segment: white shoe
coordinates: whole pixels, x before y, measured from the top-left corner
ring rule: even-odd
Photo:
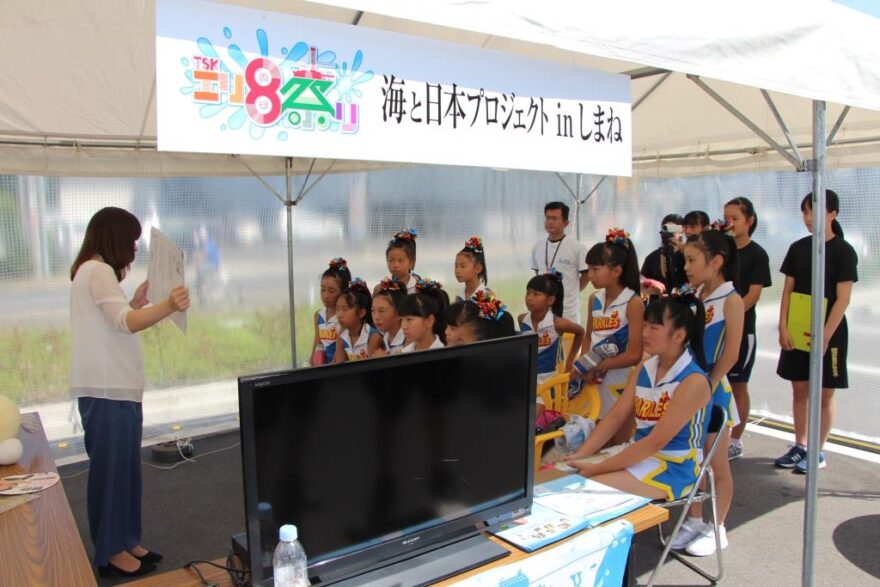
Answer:
[[[699,557],[713,555],[716,551],[716,542],[714,529],[711,524],[706,524],[703,532],[693,541],[687,546],[686,550],[687,554]],[[728,541],[726,537],[726,530],[724,526],[719,526],[720,546],[722,550],[728,546]]]
[[[685,548],[694,540],[702,534],[705,528],[704,524],[701,520],[693,522],[691,518],[687,518],[681,527],[675,539],[672,543],[671,550],[681,550]]]

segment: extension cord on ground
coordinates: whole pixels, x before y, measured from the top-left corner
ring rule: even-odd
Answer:
[[[152,450],[152,458],[154,462],[166,464],[176,463],[190,458],[194,453],[194,445],[188,440],[184,441],[178,440],[153,445]]]

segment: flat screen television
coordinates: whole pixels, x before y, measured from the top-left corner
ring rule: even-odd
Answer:
[[[271,558],[281,524],[295,524],[309,561],[309,572],[312,583],[331,583],[404,560],[478,534],[487,526],[521,516],[530,509],[533,486],[534,420],[537,337],[515,337],[370,360],[239,378],[239,391],[248,559],[254,586],[271,578]]]

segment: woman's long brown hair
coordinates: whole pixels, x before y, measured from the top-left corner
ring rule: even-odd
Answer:
[[[122,280],[129,265],[135,260],[135,242],[140,238],[142,230],[140,223],[134,215],[124,209],[113,207],[105,207],[94,214],[88,224],[81,248],[71,268],[70,276],[72,281],[81,265],[98,254],[106,263],[112,267],[118,280]]]

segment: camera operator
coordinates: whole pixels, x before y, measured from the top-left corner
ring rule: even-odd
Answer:
[[[684,269],[685,262],[682,250],[686,239],[683,226],[683,218],[677,214],[668,214],[663,219],[660,232],[661,246],[646,257],[641,271],[644,292],[653,295],[662,294],[682,285],[687,281]]]

